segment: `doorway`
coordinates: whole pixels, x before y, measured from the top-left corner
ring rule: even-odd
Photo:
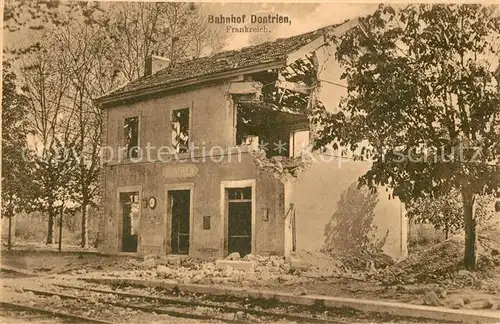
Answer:
[[[140,215],[139,192],[129,192],[127,193],[120,193],[120,202],[122,214],[122,243],[121,252],[137,252],[138,242],[139,225],[140,221]]]
[[[243,188],[227,188],[227,204],[228,226],[228,253],[238,252],[242,257],[251,253],[252,247],[252,187],[247,187]]]
[[[189,254],[190,228],[190,200],[191,190],[169,190],[168,193],[169,209],[169,213],[171,216],[171,254]]]

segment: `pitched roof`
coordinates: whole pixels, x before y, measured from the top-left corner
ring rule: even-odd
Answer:
[[[141,77],[97,99],[97,102],[102,101],[107,101],[113,97],[125,94],[148,89],[152,87],[174,85],[179,82],[229,71],[256,66],[266,63],[285,61],[288,54],[295,51],[306,45],[340,24],[329,26],[310,32],[286,38],[282,38],[272,41],[253,46],[245,47],[239,50],[226,51],[210,56],[175,63],[151,75]]]

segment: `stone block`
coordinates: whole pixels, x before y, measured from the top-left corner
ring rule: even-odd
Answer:
[[[141,268],[146,269],[152,268],[156,266],[156,262],[155,259],[148,259],[139,264],[139,265]]]
[[[311,268],[311,264],[309,262],[301,260],[302,259],[292,258],[294,257],[290,258],[290,269],[306,271]]]
[[[236,270],[253,270],[255,266],[255,262],[253,261],[246,261],[226,260],[217,260],[216,263],[216,268],[219,269],[227,269],[228,266]]]
[[[226,260],[232,260],[236,261],[241,259],[241,257],[239,253],[238,252],[234,252],[230,254],[226,257]]]

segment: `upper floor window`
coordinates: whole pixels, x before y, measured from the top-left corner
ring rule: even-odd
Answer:
[[[124,129],[125,147],[126,151],[124,152],[126,158],[137,158],[139,154],[139,117],[135,116],[135,117],[124,118]]]
[[[176,153],[184,153],[188,152],[189,144],[189,108],[173,110],[172,115],[172,145]]]

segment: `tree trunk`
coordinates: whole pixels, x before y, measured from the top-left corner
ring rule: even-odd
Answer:
[[[8,218],[8,250],[11,250],[12,246],[12,215],[9,215]]]
[[[64,209],[61,207],[60,213],[59,224],[59,236],[58,249],[60,253],[62,250],[62,236],[63,218],[63,213]]]
[[[465,268],[469,269],[473,269],[476,264],[476,225],[474,211],[475,198],[473,193],[467,192],[462,192],[464,212],[465,241],[464,262]]]
[[[54,210],[52,206],[48,208],[48,227],[47,238],[46,245],[53,244],[54,240],[53,234],[54,224]]]
[[[82,211],[81,218],[82,216],[81,231],[81,247],[83,248],[87,248],[88,246],[88,206],[89,208],[88,202],[84,202],[82,205]]]
[[[446,223],[445,226],[445,239],[447,240],[449,237],[449,231],[450,231],[448,223]]]

